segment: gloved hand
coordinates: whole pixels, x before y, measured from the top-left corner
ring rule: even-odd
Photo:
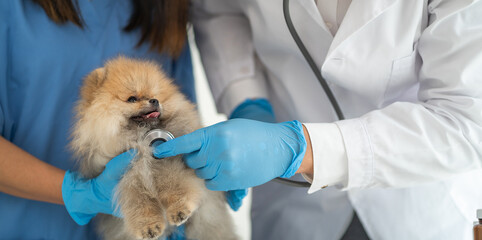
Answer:
[[[239,189],[235,190],[231,190],[226,192],[225,195],[227,202],[231,208],[232,210],[237,211],[242,206],[242,202],[245,197],[246,197],[248,193],[248,189]]]
[[[271,105],[267,99],[247,99],[242,103],[234,109],[229,118],[230,119],[241,118],[254,120],[271,123],[275,123],[276,121],[274,113]]]
[[[174,232],[172,232],[170,236],[163,238],[163,240],[184,240],[186,239],[185,234],[185,225],[183,224],[179,226],[178,226]]]
[[[131,161],[135,156],[137,152],[136,150],[130,150],[117,156],[107,163],[103,172],[95,178],[91,179],[82,178],[79,173],[75,172],[67,171],[65,175],[62,186],[62,195],[65,206],[70,215],[78,225],[86,225],[97,213],[110,214],[121,218],[120,212],[115,210],[116,205],[113,201],[113,197],[115,190],[115,188]]]
[[[275,117],[271,105],[267,99],[248,99],[236,107],[230,115],[229,119],[240,118],[255,120],[265,122],[274,123],[276,122]],[[233,190],[226,192],[226,198],[229,205],[235,212],[242,206],[242,201],[246,196],[248,192],[247,189],[241,189],[237,190]]]
[[[205,179],[207,188],[212,190],[225,191],[253,187],[267,182],[276,177],[292,177],[300,166],[306,150],[306,142],[303,132],[302,124],[297,121],[278,123],[267,123],[244,119],[233,119],[194,131],[194,132],[174,139],[162,144],[154,149],[153,153],[156,157],[163,158],[183,154],[186,164],[195,170],[198,177]]]

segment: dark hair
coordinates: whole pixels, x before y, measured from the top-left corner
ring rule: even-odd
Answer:
[[[189,0],[131,0],[134,7],[128,24],[123,31],[130,32],[138,28],[141,28],[141,36],[137,46],[139,46],[145,42],[150,42],[150,49],[161,53],[166,52],[172,56],[177,57],[181,52],[186,40],[186,29],[188,21],[188,12]],[[81,28],[85,25],[78,5],[78,0],[32,0],[43,8],[48,17],[58,24],[62,24],[70,21]]]

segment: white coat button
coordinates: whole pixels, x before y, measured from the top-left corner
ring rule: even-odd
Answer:
[[[330,22],[325,22],[326,26],[330,29],[334,28],[333,27],[333,24]]]

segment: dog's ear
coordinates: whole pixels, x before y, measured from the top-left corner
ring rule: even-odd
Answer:
[[[105,79],[105,70],[102,66],[102,68],[98,68],[93,71],[88,75],[87,76],[84,81],[84,85],[88,86],[97,87],[101,86],[103,82]]]
[[[84,80],[84,84],[81,90],[81,96],[85,101],[85,103],[89,104],[93,99],[94,95],[105,80],[106,76],[106,73],[104,68],[97,68],[88,75],[86,76]]]

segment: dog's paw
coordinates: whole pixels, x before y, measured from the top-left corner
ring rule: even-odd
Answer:
[[[178,209],[170,211],[168,209],[168,220],[171,225],[174,225],[179,226],[185,222],[190,217],[192,213],[189,209],[185,208],[186,209]]]
[[[150,211],[146,208],[139,212],[142,214],[138,214],[133,216],[125,216],[124,220],[127,228],[131,234],[135,239],[157,239],[162,236],[166,228],[167,222],[162,212]]]
[[[194,212],[198,209],[200,201],[200,195],[198,195],[198,192],[192,191],[178,191],[170,194],[166,198],[162,199],[163,206],[165,206],[165,215],[168,223],[172,226],[178,226],[182,224],[188,220]]]
[[[162,221],[159,221],[147,224],[146,224],[138,229],[135,233],[136,240],[137,239],[156,239],[160,237],[164,232],[165,228],[165,223]]]

